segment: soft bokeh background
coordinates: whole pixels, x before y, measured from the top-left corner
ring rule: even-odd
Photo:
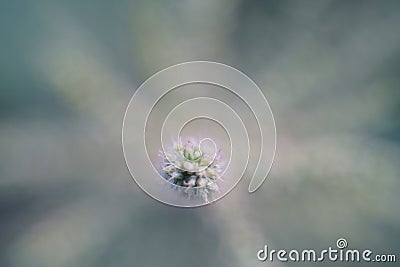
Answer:
[[[321,249],[334,245],[338,237],[345,237],[353,248],[368,248],[377,253],[398,253],[400,246],[400,75],[400,6],[398,1],[191,1],[0,1],[0,266],[10,267],[39,266],[268,266],[256,260],[256,253],[265,243],[274,249],[310,248]],[[209,60],[223,62],[244,71],[262,88],[274,112],[278,133],[277,157],[267,182],[253,196],[247,193],[248,179],[224,199],[208,207],[193,209],[172,208],[156,202],[141,191],[132,180],[126,168],[121,150],[121,123],[126,106],[135,89],[150,75],[168,66],[190,60]]]

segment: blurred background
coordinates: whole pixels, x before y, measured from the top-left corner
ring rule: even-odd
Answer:
[[[0,7],[0,267],[90,266],[269,266],[269,262],[258,262],[256,254],[265,244],[274,249],[323,249],[334,245],[339,236],[346,238],[351,248],[370,249],[377,253],[398,254],[400,247],[400,75],[400,3],[396,1],[211,1],[2,1]],[[125,109],[136,88],[151,75],[167,66],[191,60],[211,60],[234,66],[249,75],[263,90],[275,115],[278,137],[277,155],[267,182],[253,195],[247,193],[248,177],[223,200],[206,207],[191,209],[172,208],[155,201],[142,192],[131,178],[124,161],[121,148],[121,126]],[[347,265],[338,261],[335,266]],[[296,263],[305,267],[309,263]]]

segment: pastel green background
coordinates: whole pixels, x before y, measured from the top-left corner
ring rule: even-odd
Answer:
[[[269,266],[256,260],[256,252],[266,244],[275,249],[323,249],[334,245],[339,236],[346,238],[350,247],[397,255],[400,248],[400,75],[400,5],[398,1],[190,1],[0,1],[0,267],[101,266]],[[274,112],[278,135],[278,147],[274,165],[266,183],[254,195],[247,194],[248,178],[224,199],[210,206],[194,209],[173,208],[154,201],[139,189],[128,173],[121,150],[121,128],[124,111],[135,89],[152,74],[168,66],[191,60],[211,60],[231,65],[245,72],[261,87]],[[347,265],[338,261],[335,266]]]

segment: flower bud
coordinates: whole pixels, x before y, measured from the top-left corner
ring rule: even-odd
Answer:
[[[207,185],[207,180],[203,178],[199,178],[197,181],[197,185],[201,187],[203,187]]]
[[[214,169],[210,168],[207,169],[207,174],[211,177],[215,177],[216,175],[216,171]]]
[[[189,172],[193,172],[194,168],[193,164],[189,162],[185,161],[185,163],[184,161],[182,165],[183,169],[184,169]]]
[[[193,154],[194,159],[198,159],[201,155],[201,152],[198,150],[196,150]]]
[[[190,180],[188,182],[184,181],[183,184],[186,186],[190,187],[194,187],[196,184],[196,180],[195,176],[191,176]]]

